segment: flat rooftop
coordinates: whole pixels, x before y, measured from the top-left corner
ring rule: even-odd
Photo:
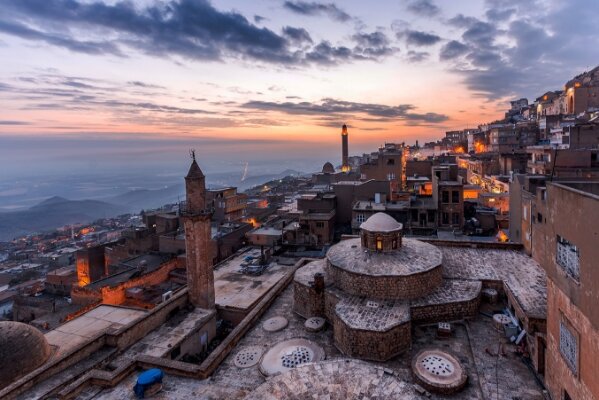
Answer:
[[[496,249],[438,246],[443,254],[443,275],[447,278],[470,280],[486,280],[503,281],[514,295],[526,314],[530,317],[545,319],[547,314],[546,279],[546,273],[536,261],[521,251]]]
[[[383,363],[353,361],[361,364],[384,368],[387,374],[399,380],[403,388],[401,400],[426,398],[416,392],[411,370],[411,360],[420,350],[433,347],[442,349],[458,355],[467,372],[470,384],[457,394],[448,396],[432,395],[433,400],[448,399],[472,400],[485,399],[507,399],[518,398],[530,400],[543,400],[541,389],[528,367],[515,354],[515,347],[502,341],[507,356],[498,358],[484,349],[496,349],[499,340],[491,319],[480,315],[468,322],[468,331],[463,324],[453,324],[453,336],[441,339],[436,336],[436,326],[418,326],[414,328],[412,350]],[[328,324],[324,330],[316,333],[306,331],[304,325],[305,319],[292,312],[293,288],[291,284],[277,299],[241,340],[210,378],[202,381],[178,376],[164,375],[163,390],[158,398],[181,400],[190,398],[235,400],[261,398],[255,390],[264,383],[271,382],[277,377],[265,378],[259,370],[259,365],[243,369],[235,366],[234,359],[239,352],[252,346],[257,346],[265,351],[282,341],[292,338],[304,338],[316,343],[324,349],[326,360],[322,365],[324,369],[333,361],[349,359],[334,346],[332,327]],[[86,399],[114,399],[129,398],[138,373],[134,373],[111,389],[98,388],[96,393]],[[262,326],[266,319],[281,315],[289,320],[287,328],[277,332],[266,332]],[[304,384],[304,382],[289,382],[291,386]],[[317,388],[318,382],[305,382]],[[493,309],[485,308],[485,313],[493,313]],[[345,382],[344,389],[353,383]],[[358,368],[354,371],[359,374],[363,369]],[[328,391],[336,391],[331,386]],[[276,386],[273,390],[283,389]]]
[[[147,312],[142,310],[119,307],[107,305],[101,305],[45,334],[45,336],[49,344],[54,347],[56,351],[55,356],[65,353],[83,343],[88,341],[99,334],[105,332],[109,329],[117,329],[139,319],[144,316]]]
[[[260,257],[260,248],[253,248],[250,250],[242,253],[220,264],[215,270],[214,274],[215,284],[216,302],[217,306],[245,310],[249,310],[278,282],[289,272],[290,267],[271,261],[268,267],[261,275],[249,275],[241,272],[242,264],[246,262],[246,257]]]

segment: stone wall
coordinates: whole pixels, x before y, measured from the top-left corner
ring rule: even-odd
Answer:
[[[124,303],[126,299],[126,290],[138,286],[150,286],[159,284],[166,281],[169,277],[169,273],[180,266],[177,258],[174,258],[164,263],[156,270],[128,280],[114,287],[110,287],[108,286],[101,288],[102,297],[102,301],[104,304],[115,305],[119,305]]]
[[[410,322],[398,325],[387,331],[383,332],[360,330],[351,328],[342,322],[340,318],[335,315],[333,320],[334,338],[336,347],[347,356],[368,360],[377,361],[386,361],[411,348],[411,326]]]
[[[401,230],[386,233],[376,232],[372,232],[362,229],[361,234],[361,244],[363,248],[373,251],[379,251],[383,252],[394,251],[401,248],[402,244],[402,234]],[[380,242],[380,250],[378,247],[378,242]]]
[[[416,306],[411,306],[411,318],[414,323],[427,323],[442,322],[460,320],[469,317],[474,317],[478,312],[480,304],[480,296],[479,296],[469,301],[455,302],[451,303]]]
[[[340,299],[337,292],[337,289],[332,288],[328,288],[325,292],[325,318],[332,324],[334,321],[335,310],[336,306]]]
[[[599,368],[599,331],[593,328],[591,322],[570,300],[550,278],[548,284],[547,346],[546,357],[546,383],[554,399],[563,399],[564,389],[572,399],[581,400],[595,400],[599,398],[599,379],[597,379]],[[560,323],[563,319],[576,339],[576,350],[577,358],[576,373],[569,367],[560,351]]]
[[[337,267],[329,263],[328,273],[337,287],[347,293],[352,295],[382,299],[412,299],[422,297],[428,295],[441,285],[442,281],[442,267],[441,265],[424,272],[400,276],[374,276],[350,272]]]
[[[308,318],[316,316],[323,317],[325,316],[325,295],[324,291],[318,293],[314,287],[304,285],[298,282],[294,282],[294,312],[295,312],[305,318]]]

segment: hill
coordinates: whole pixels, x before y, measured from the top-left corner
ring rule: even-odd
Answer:
[[[4,212],[0,213],[0,240],[10,240],[16,237],[43,231],[52,230],[65,225],[79,223],[88,223],[100,218],[115,216],[127,212],[126,208],[118,205],[96,200],[70,200],[56,196],[45,200],[33,206],[26,210],[11,212]]]

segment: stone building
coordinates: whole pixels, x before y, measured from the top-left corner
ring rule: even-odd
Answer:
[[[564,87],[565,100],[566,104],[566,113],[571,114],[578,114],[586,111],[592,108],[599,108],[599,65],[592,70],[579,75],[566,83]]]
[[[211,218],[213,210],[207,200],[205,177],[194,157],[185,180],[186,186],[186,203],[179,208],[185,227],[186,257],[189,293],[190,301],[194,306],[210,310],[215,308],[214,277],[208,244],[211,238]]]
[[[444,281],[442,275],[442,252],[434,246],[414,239],[403,238],[402,225],[386,214],[378,212],[362,224],[360,238],[345,240],[331,247],[325,260],[315,261],[296,271],[294,287],[295,294],[294,311],[307,318],[314,316],[325,317],[333,326],[335,344],[345,355],[358,358],[385,361],[411,348],[411,322],[434,322],[459,319],[474,315],[477,311],[480,300],[481,283],[455,280]]]
[[[599,182],[548,182],[536,198],[535,217],[532,230],[533,256],[547,272],[547,336],[539,338],[540,358],[544,357],[545,382],[554,399],[569,399],[590,400],[599,398],[599,382],[597,375],[599,352],[599,309],[596,304],[599,299],[599,271],[596,267],[599,256]]]
[[[376,202],[378,196],[380,202],[391,201],[391,186],[389,181],[385,180],[368,180],[366,181],[342,181],[333,185],[333,190],[336,197],[336,223],[341,224],[350,224],[352,220],[352,215],[353,205],[359,201],[367,201]]]
[[[520,152],[524,152],[527,146],[534,145],[536,144],[539,138],[539,133],[537,124],[534,122],[519,122],[512,124],[505,124],[490,129],[489,134],[489,144],[488,151],[503,153]]]
[[[237,192],[237,187],[228,187],[230,188],[214,189],[210,189],[206,191],[206,202],[214,209],[213,220],[220,223],[223,222],[232,222],[241,220],[245,215],[245,210],[247,206],[247,195]]]
[[[397,193],[405,189],[406,181],[406,148],[401,144],[388,143],[379,149],[378,153],[373,153],[371,159],[360,166],[361,179],[366,180],[386,180],[390,182],[391,186],[391,199],[394,199]]]
[[[457,165],[433,167],[433,179],[432,183],[433,195],[432,194],[433,202],[437,207],[437,224],[438,228],[442,228],[461,229],[464,224],[464,199],[463,192],[464,186],[462,180],[457,174]]]

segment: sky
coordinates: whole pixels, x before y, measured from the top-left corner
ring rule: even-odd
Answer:
[[[0,163],[5,177],[39,173],[106,170],[183,165],[189,147],[194,147],[207,169],[241,168],[246,162],[266,169],[291,167],[315,170],[326,159],[338,164],[341,124],[349,124],[351,154],[374,150],[382,142],[422,142],[441,138],[447,130],[467,128],[502,117],[510,99],[525,97],[533,99],[548,90],[559,89],[572,77],[599,64],[599,8],[596,0],[379,0],[375,1],[229,0],[114,1],[110,0],[0,0]]]

